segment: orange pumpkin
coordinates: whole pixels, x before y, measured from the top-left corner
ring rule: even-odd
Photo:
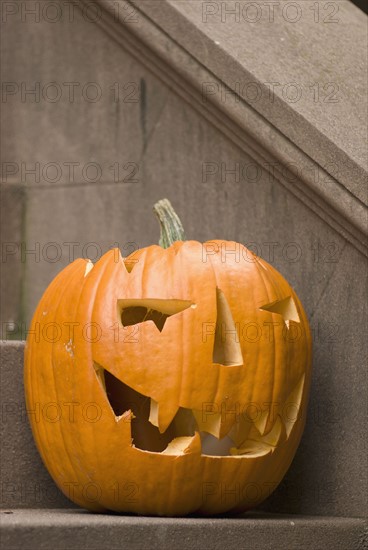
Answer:
[[[311,339],[306,315],[293,289],[275,269],[238,243],[218,240],[204,243],[183,240],[182,225],[166,200],[155,205],[162,227],[161,246],[153,245],[122,259],[118,250],[110,250],[94,265],[88,260],[78,259],[62,271],[48,287],[35,312],[25,352],[25,386],[27,407],[35,441],[46,467],[61,490],[78,505],[94,511],[110,510],[155,515],[213,514],[252,508],[269,495],[285,474],[297,449],[304,426],[311,371]]]

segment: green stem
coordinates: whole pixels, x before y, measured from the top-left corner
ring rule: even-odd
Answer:
[[[168,248],[176,241],[182,241],[186,239],[182,224],[179,218],[168,199],[162,199],[154,205],[153,209],[159,220],[161,232],[160,236],[159,245],[164,248]]]

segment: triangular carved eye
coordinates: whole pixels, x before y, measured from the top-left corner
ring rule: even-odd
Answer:
[[[292,297],[290,296],[284,299],[275,301],[271,303],[264,305],[260,309],[281,315],[287,326],[289,326],[289,321],[294,321],[300,323],[300,320],[296,305]]]
[[[195,308],[197,304],[194,304],[190,301],[186,300],[170,299],[120,299],[118,302],[118,314],[124,327],[133,325],[147,321],[153,321],[160,332],[162,331],[168,317],[179,313],[189,308]]]
[[[223,292],[217,287],[217,315],[213,356],[213,362],[227,366],[235,366],[243,364],[243,358],[239,341],[239,338],[229,305]]]

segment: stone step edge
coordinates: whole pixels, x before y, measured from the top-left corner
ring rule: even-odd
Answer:
[[[54,550],[101,550],[127,549],[132,550],[184,550],[236,548],[240,550],[265,550],[285,547],[289,550],[362,550],[368,547],[367,521],[361,518],[285,515],[252,512],[239,517],[195,518],[166,518],[94,514],[83,510],[61,509],[46,510],[34,509],[0,510],[1,547],[8,550],[52,548]]]

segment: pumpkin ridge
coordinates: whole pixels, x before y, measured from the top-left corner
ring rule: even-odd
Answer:
[[[64,290],[63,295],[70,290],[69,286],[66,281],[70,280],[77,274],[81,267],[84,269],[84,265],[81,265],[80,261],[78,259],[61,272],[57,278],[53,281],[56,285],[51,284],[45,294],[45,299],[54,295],[59,296],[58,289],[63,288]],[[51,451],[51,458],[48,459],[47,455],[42,452],[41,455],[44,461],[52,473],[54,478],[59,479],[59,475],[53,466],[52,453],[53,446],[50,442],[54,439],[52,437],[50,441],[47,424],[44,431],[44,436],[48,442],[49,453]],[[39,382],[38,377],[32,377],[36,379],[37,391],[40,402],[44,397],[45,393],[42,384],[42,389],[38,382]],[[53,346],[49,351],[49,359],[51,366],[52,375],[55,382],[53,362]],[[73,462],[68,454],[70,468],[75,473],[76,473]],[[36,429],[36,434],[43,427],[43,423],[39,422]],[[60,434],[63,439],[61,423],[57,422]],[[35,315],[35,319],[39,312],[45,307],[41,307]],[[53,319],[56,318],[56,307],[53,314]],[[57,395],[56,386],[54,382],[55,394]],[[65,494],[65,489],[62,489]],[[29,362],[32,361],[30,357]],[[32,424],[32,431],[34,427]],[[59,304],[61,299],[59,299]],[[40,319],[42,322],[42,317]]]
[[[60,308],[63,304],[66,295],[68,295],[74,291],[79,293],[80,296],[85,282],[85,269],[79,282],[80,284],[79,288],[75,285],[73,285],[72,276],[70,276],[70,283],[65,285],[62,292],[58,296],[58,300],[55,306],[54,319],[57,319]],[[73,472],[76,478],[80,480],[81,472],[76,467],[74,460],[71,458],[71,454],[68,443],[68,434],[64,434],[64,424],[61,420],[60,425],[60,434],[64,444],[63,446],[67,455]],[[52,371],[56,398],[59,403],[59,394],[58,385],[56,382],[54,365],[55,365],[54,359],[57,348],[53,344],[51,351],[51,355]],[[67,360],[75,364],[74,356]],[[74,302],[74,313],[76,313],[76,305]],[[88,263],[86,260],[86,267]]]

